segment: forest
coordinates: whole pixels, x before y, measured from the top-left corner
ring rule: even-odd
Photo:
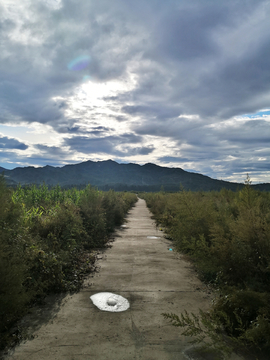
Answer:
[[[251,188],[251,181],[247,175],[244,188],[236,192],[225,189],[218,192],[194,192],[182,190],[176,193],[144,193],[139,195],[145,199],[157,223],[164,228],[168,237],[172,242],[174,250],[183,254],[195,266],[200,278],[214,290],[215,296],[210,311],[206,313],[201,311],[199,316],[185,312],[180,314],[163,314],[175,326],[184,328],[183,335],[193,335],[199,343],[210,337],[215,346],[220,345],[224,348],[223,334],[226,333],[231,342],[232,347],[246,346],[261,349],[270,349],[270,193],[257,191]]]
[[[84,277],[94,269],[97,251],[105,247],[114,228],[122,224],[127,212],[137,202],[137,196],[133,193],[108,191],[104,193],[89,185],[81,190],[74,188],[63,190],[59,185],[50,189],[44,184],[38,187],[34,185],[26,187],[19,186],[15,189],[7,188],[3,176],[0,180],[0,325],[0,350],[12,345],[21,339],[20,329],[16,325],[18,321],[28,311],[29,307],[40,304],[49,293],[76,292],[82,287]]]

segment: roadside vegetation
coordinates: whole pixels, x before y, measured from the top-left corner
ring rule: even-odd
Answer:
[[[154,215],[156,222],[164,227],[169,238],[173,241],[174,249],[184,254],[192,261],[202,280],[210,284],[215,291],[216,295],[211,308],[209,312],[204,312],[194,315],[185,312],[179,315],[175,314],[162,314],[176,326],[184,328],[184,335],[193,336],[195,342],[204,343],[228,353],[233,349],[243,346],[260,349],[270,349],[270,193],[253,190],[250,186],[251,182],[248,176],[244,188],[237,192],[223,189],[219,192],[193,192],[181,190],[177,193],[148,193],[140,194],[146,201],[149,208]],[[224,339],[224,334],[227,334],[228,344]]]
[[[15,341],[19,334],[13,329],[18,320],[26,313],[29,306],[42,302],[47,294],[64,292],[68,291],[73,292],[77,291],[81,288],[85,274],[93,271],[97,250],[105,247],[110,235],[115,227],[123,223],[126,213],[138,200],[135,194],[124,192],[118,193],[111,190],[107,192],[99,191],[89,185],[83,190],[72,189],[63,190],[58,186],[50,189],[45,185],[39,187],[33,186],[26,188],[19,187],[15,189],[7,188],[2,176],[0,180],[0,324],[0,351],[13,339]]]

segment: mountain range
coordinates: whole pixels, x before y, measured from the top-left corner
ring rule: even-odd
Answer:
[[[119,191],[127,190],[130,191],[158,191],[162,188],[166,191],[178,191],[181,185],[185,189],[194,191],[203,190],[201,191],[220,190],[224,188],[235,191],[243,186],[243,184],[213,179],[207,176],[197,173],[188,172],[180,168],[171,168],[159,166],[151,163],[140,165],[132,163],[126,164],[120,164],[111,160],[97,162],[91,161],[82,162],[78,164],[66,165],[62,167],[45,166],[36,168],[31,166],[27,167],[18,167],[12,170],[8,170],[0,167],[0,172],[4,175],[7,185],[14,186],[20,184],[23,186],[33,184],[39,185],[44,183],[50,186],[54,186],[58,184],[63,187],[81,187],[90,184],[102,190],[113,189]],[[270,191],[270,183],[264,184],[251,185],[256,189],[264,191]]]

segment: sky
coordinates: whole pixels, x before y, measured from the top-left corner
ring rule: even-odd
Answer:
[[[198,172],[216,179],[244,182],[247,172],[253,183],[270,183],[270,1],[262,0],[84,0],[0,0],[0,166],[9,169],[25,166],[62,166],[90,160],[99,161],[111,159],[120,163],[155,164],[168,167],[179,167],[187,171]]]

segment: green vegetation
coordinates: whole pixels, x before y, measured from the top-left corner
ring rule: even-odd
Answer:
[[[209,313],[201,313],[197,315],[182,314],[179,318],[174,314],[164,314],[174,325],[188,328],[186,334],[195,336],[199,342],[212,332],[215,340],[211,344],[216,345],[216,334],[220,334],[220,342],[224,343],[223,338],[224,331],[232,341],[232,344],[252,346],[259,348],[270,348],[270,193],[257,191],[251,188],[248,177],[244,188],[237,192],[224,189],[219,192],[188,192],[183,190],[177,193],[171,194],[162,192],[154,194],[150,193],[141,195],[146,201],[157,222],[166,228],[166,232],[173,242],[175,250],[185,254],[194,264],[202,280],[209,283],[216,291],[216,297]],[[215,324],[211,329],[209,319]],[[199,332],[198,328],[199,324],[203,325]]]
[[[78,291],[82,285],[84,276],[93,269],[97,249],[104,247],[115,227],[123,223],[125,215],[129,209],[137,200],[136,194],[127,193],[117,193],[111,190],[107,192],[101,192],[89,185],[83,190],[72,189],[62,190],[58,185],[50,190],[45,184],[39,187],[33,186],[26,188],[19,187],[15,190],[6,187],[4,179],[0,178],[0,317],[1,351],[10,339],[12,331],[10,331],[20,317],[26,312],[28,307],[42,300],[48,294],[69,291]]]

